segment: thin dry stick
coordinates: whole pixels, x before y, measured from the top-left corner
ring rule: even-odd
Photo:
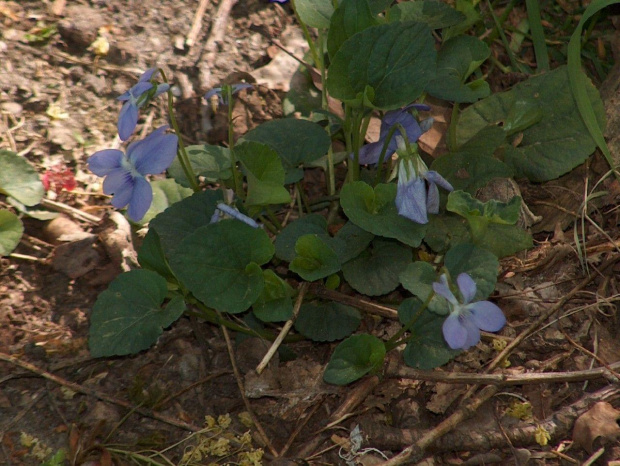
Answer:
[[[245,394],[245,388],[242,379],[242,377],[237,365],[234,349],[231,341],[229,333],[226,327],[221,326],[221,329],[224,336],[228,351],[230,360],[235,378],[240,392],[240,395],[249,414],[263,442],[270,451],[274,457],[278,457],[278,453],[273,446],[262,426],[252,409],[248,399]]]
[[[454,428],[461,422],[469,417],[487,400],[497,393],[499,387],[487,386],[481,390],[475,398],[464,404],[456,411],[434,428],[427,432],[416,442],[408,446],[396,456],[381,464],[381,466],[396,466],[410,460],[418,460],[422,458],[424,452],[431,444]],[[596,275],[593,274],[585,278],[546,312],[544,313],[524,331],[520,334],[500,352],[487,368],[487,373],[494,369],[523,341],[576,294],[593,280]],[[601,273],[620,259],[620,255],[615,255],[606,261],[600,268]],[[474,384],[463,397],[465,401],[480,387]]]
[[[561,408],[540,423],[519,423],[510,427],[504,427],[505,434],[498,429],[474,429],[450,433],[433,443],[429,450],[433,452],[462,451],[488,451],[495,448],[502,448],[506,446],[506,435],[512,444],[518,447],[526,447],[536,443],[535,436],[539,426],[545,429],[550,435],[552,439],[562,439],[570,435],[575,420],[590,409],[593,404],[600,401],[612,402],[620,397],[620,387],[610,385],[592,393],[586,393],[583,397],[571,404]],[[370,420],[362,420],[361,430],[369,437],[369,442],[381,448],[394,450],[400,448],[404,444],[417,442],[422,436],[418,429],[400,429],[386,426]]]
[[[317,296],[344,304],[352,306],[362,311],[381,316],[394,320],[398,320],[398,311],[387,306],[381,305],[362,299],[352,296],[345,295],[336,291],[327,289],[321,286],[313,286],[311,292]]]
[[[424,371],[402,366],[398,360],[390,360],[384,375],[388,377],[405,378],[424,381],[457,384],[473,384],[502,386],[523,385],[546,383],[580,382],[604,377],[613,380],[620,380],[615,371],[620,368],[620,361],[603,367],[579,371],[512,374],[499,373],[495,374],[477,374],[450,372],[436,372]]]
[[[201,0],[195,14],[192,26],[187,36],[185,43],[186,47],[191,48],[195,42],[200,31],[202,23],[202,20],[209,2],[209,0]]]
[[[224,36],[229,15],[232,8],[238,0],[221,0],[221,1],[216,12],[210,34],[205,45],[205,50],[207,53],[207,63],[211,66],[214,60],[216,52],[217,44],[221,42]]]
[[[64,213],[76,218],[89,222],[93,224],[98,224],[102,221],[100,218],[77,209],[62,203],[43,198],[39,203],[43,206],[59,212]]]
[[[97,398],[101,400],[133,411],[139,414],[191,432],[198,432],[204,428],[159,414],[151,410],[142,407],[137,408],[132,404],[113,397],[101,392],[69,381],[39,368],[27,362],[18,359],[12,356],[0,352],[0,361],[4,361],[22,368],[38,375],[57,384],[68,388],[73,391]]]
[[[322,400],[317,402],[311,410],[309,414],[305,416],[297,426],[293,432],[280,452],[280,457],[282,457],[286,454],[301,431],[316,412],[320,408],[322,404]]]
[[[256,371],[259,375],[267,366],[277,350],[292,327],[297,317],[305,295],[308,289],[309,282],[304,282],[300,287],[299,293],[294,307],[291,319],[286,322],[281,331],[257,367]]]

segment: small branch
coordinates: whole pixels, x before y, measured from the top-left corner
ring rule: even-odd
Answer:
[[[202,21],[204,15],[209,2],[209,0],[200,0],[200,3],[196,11],[191,29],[186,38],[185,45],[187,48],[191,48],[195,42],[201,29]]]
[[[538,425],[542,426],[550,434],[552,439],[562,439],[569,436],[577,418],[587,411],[596,401],[605,401],[610,402],[620,397],[620,387],[614,386],[608,386],[595,392],[587,394],[574,403],[560,409],[541,423],[520,423],[509,428],[504,426],[505,434],[512,444],[518,447],[527,447],[536,443],[535,435]],[[461,451],[488,451],[495,448],[502,448],[507,446],[507,440],[503,433],[498,430],[475,430],[451,433],[436,441],[429,449],[434,452]],[[402,448],[403,444],[421,442],[422,436],[418,429],[399,429],[362,420],[361,428],[364,434],[369,436],[368,442],[379,448],[386,449],[397,449]]]
[[[142,415],[191,432],[198,432],[204,428],[163,415],[142,407],[137,407],[125,401],[118,399],[96,390],[69,381],[39,368],[29,363],[9,355],[0,352],[0,360],[14,365],[38,375],[59,385],[66,387],[75,392],[81,393],[127,409]]]
[[[430,382],[457,384],[479,384],[500,386],[527,385],[546,383],[580,382],[604,377],[613,380],[619,380],[616,376],[615,370],[620,368],[620,361],[605,367],[579,371],[513,374],[478,374],[451,372],[425,371],[403,366],[399,360],[391,359],[384,375],[387,377],[412,379]]]
[[[210,33],[205,45],[206,57],[206,63],[212,68],[217,50],[217,44],[222,42],[225,32],[230,12],[238,0],[221,0],[214,18]]]
[[[309,282],[304,282],[301,286],[299,292],[293,311],[291,319],[287,321],[258,366],[257,365],[256,371],[259,375],[265,369],[277,350],[292,327],[297,317],[304,298],[309,286]]]
[[[80,219],[88,222],[94,224],[98,224],[102,221],[100,218],[82,211],[62,203],[43,198],[40,202],[40,205],[56,211],[70,215],[71,217]]]
[[[394,320],[398,320],[398,313],[396,309],[352,296],[345,295],[336,291],[327,289],[321,286],[313,286],[311,292],[317,296],[323,298],[351,306],[368,313],[374,314]]]
[[[234,349],[231,340],[228,330],[223,324],[221,328],[227,347],[232,368],[240,393],[240,395],[247,410],[264,444],[269,450],[274,457],[278,457],[278,453],[273,446],[262,426],[255,414],[245,393],[245,388],[243,383],[242,376],[237,365]]]

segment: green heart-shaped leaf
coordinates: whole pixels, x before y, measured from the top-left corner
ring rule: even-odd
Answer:
[[[222,312],[237,313],[247,310],[261,294],[264,286],[263,272],[260,267],[271,259],[274,253],[274,248],[268,236],[263,230],[253,228],[241,222],[230,219],[201,227],[185,237],[170,257],[170,266],[175,275],[187,288],[193,294],[205,304]]]
[[[365,230],[376,235],[396,239],[414,248],[419,246],[426,231],[426,225],[419,224],[399,215],[394,202],[397,188],[396,184],[380,184],[374,189],[366,183],[359,181],[345,185],[341,192],[341,204],[346,215],[353,223]]]
[[[385,357],[386,351],[383,341],[371,335],[365,334],[351,336],[339,344],[334,351],[326,368],[323,377],[325,382],[337,385],[345,385],[359,379],[367,373],[377,372],[382,368]]]
[[[557,178],[583,162],[594,150],[596,146],[583,122],[569,89],[569,81],[566,67],[561,67],[552,71],[531,77],[526,81],[518,84],[506,92],[495,94],[470,106],[462,112],[457,127],[457,145],[462,145],[487,125],[508,125],[509,133],[522,128],[518,133],[513,135],[505,146],[504,162],[513,168],[517,177],[528,177],[531,181],[540,182]],[[587,90],[601,127],[605,128],[605,111],[597,90],[588,82]]]
[[[39,203],[43,196],[44,192],[44,187],[37,172],[24,157],[22,157],[13,152],[6,150],[0,150],[0,193],[4,193],[15,198],[21,203],[27,206],[33,206]]]
[[[377,296],[389,293],[400,285],[399,276],[412,261],[412,252],[410,248],[396,242],[377,238],[373,241],[371,249],[367,250],[354,259],[344,264],[342,268],[345,280],[357,291],[368,296]]]
[[[375,107],[387,110],[398,108],[408,104],[419,97],[435,74],[436,53],[434,47],[434,40],[428,26],[415,22],[391,23],[370,27],[354,35],[344,42],[334,57],[330,67],[326,85],[331,96],[346,102],[359,100],[360,95],[365,95]]]
[[[24,231],[23,225],[20,219],[13,213],[7,210],[0,210],[0,256],[7,256],[16,248],[20,241]]]
[[[300,237],[297,241],[295,247],[296,256],[289,266],[290,270],[301,276],[304,280],[313,281],[326,277],[340,270],[341,265],[337,255],[334,251],[319,235],[308,234]]]
[[[361,320],[359,312],[354,308],[337,303],[331,302],[318,305],[314,304],[306,304],[302,305],[298,317],[295,322],[295,329],[308,338],[314,341],[332,341],[344,338],[356,330]]]
[[[261,206],[265,205],[286,203],[290,202],[290,193],[284,188],[285,174],[284,169],[280,160],[276,152],[267,145],[251,141],[247,141],[235,146],[234,151],[236,157],[243,165],[247,180],[248,185],[247,194],[245,201],[245,206]]]
[[[163,330],[179,318],[185,310],[185,303],[181,297],[174,298],[162,309],[162,305],[167,294],[166,280],[154,272],[147,270],[134,270],[122,274],[115,278],[108,288],[99,295],[90,316],[90,325],[89,346],[92,357],[104,357],[133,354],[148,348],[155,343]]]

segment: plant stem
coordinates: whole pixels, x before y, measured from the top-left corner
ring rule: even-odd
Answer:
[[[173,95],[170,89],[167,91],[168,103],[168,112],[171,124],[178,139],[178,147],[177,154],[184,173],[187,178],[191,188],[195,192],[200,191],[200,187],[188,157],[183,140],[175,115],[173,105]],[[160,67],[159,71],[165,84],[168,84],[167,78],[163,70]]]
[[[234,106],[232,98],[232,86],[225,86],[227,97],[226,101],[228,105],[228,140],[232,174],[235,194],[241,199],[245,199],[245,194],[242,189],[241,180],[241,174],[237,166],[237,162],[234,150],[234,138],[233,115],[233,108]]]

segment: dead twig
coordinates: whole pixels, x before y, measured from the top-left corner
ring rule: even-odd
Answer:
[[[193,23],[185,41],[185,45],[188,49],[192,47],[196,40],[200,31],[202,23],[202,20],[209,2],[209,0],[201,0],[194,17]]]
[[[81,393],[124,408],[142,415],[190,432],[198,432],[204,428],[175,419],[155,412],[149,409],[141,407],[137,408],[130,403],[113,397],[99,391],[69,381],[12,356],[0,352],[0,360],[14,365],[38,375],[59,385],[66,387],[75,392]]]
[[[486,451],[496,448],[504,448],[507,443],[506,436],[515,447],[527,447],[536,443],[535,436],[536,430],[542,427],[550,434],[552,440],[570,437],[575,420],[584,413],[589,410],[592,404],[598,401],[605,401],[609,402],[620,398],[620,386],[607,386],[597,391],[587,394],[574,403],[561,408],[542,422],[529,424],[521,423],[510,428],[504,427],[504,434],[499,430],[470,430],[466,432],[451,433],[433,442],[432,446],[428,445],[431,452],[464,451]],[[361,424],[361,429],[369,438],[368,443],[383,449],[399,449],[405,444],[410,443],[414,444],[423,442],[425,437],[416,429],[400,429],[378,424],[364,419]]]
[[[333,301],[352,306],[362,311],[388,318],[394,320],[398,320],[398,311],[390,307],[374,303],[374,302],[358,298],[359,297],[345,295],[336,291],[327,289],[321,286],[313,286],[311,292],[317,296],[323,298]]]
[[[597,368],[577,371],[512,374],[499,373],[495,374],[476,374],[453,372],[425,371],[403,366],[399,360],[390,360],[385,372],[385,377],[402,378],[433,382],[456,384],[470,384],[503,386],[539,384],[544,383],[556,383],[579,382],[603,378],[619,381],[616,370],[620,368],[620,362],[607,365]]]
[[[290,320],[287,321],[258,366],[257,365],[256,372],[260,375],[267,366],[275,353],[294,324],[297,317],[304,298],[309,286],[309,282],[304,282],[300,287],[299,293],[293,310],[293,314]]]
[[[207,64],[212,68],[217,50],[217,45],[222,42],[225,32],[230,12],[238,0],[221,0],[215,15],[210,33],[205,45],[206,59]]]
[[[70,206],[59,202],[43,198],[40,202],[42,206],[59,212],[64,213],[74,218],[82,220],[94,224],[98,224],[102,221],[99,217],[92,215]]]
[[[225,326],[221,326],[221,328],[226,344],[228,350],[229,356],[233,371],[240,393],[240,395],[249,414],[263,442],[274,457],[278,458],[278,453],[273,446],[260,422],[254,413],[245,392],[245,388],[243,382],[242,377],[236,362],[235,352],[232,344],[228,330]]]

